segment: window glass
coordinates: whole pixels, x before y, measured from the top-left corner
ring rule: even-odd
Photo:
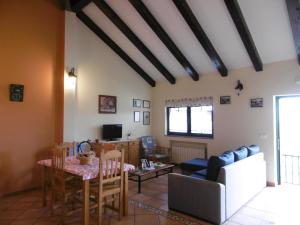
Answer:
[[[169,108],[169,132],[173,132],[186,133],[187,131],[187,108],[185,107],[182,107],[178,108]]]
[[[191,133],[194,134],[212,134],[212,106],[204,106],[200,107],[191,107]]]

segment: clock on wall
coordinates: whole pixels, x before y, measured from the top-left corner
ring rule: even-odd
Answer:
[[[24,85],[18,84],[10,84],[10,101],[24,102],[23,101]]]

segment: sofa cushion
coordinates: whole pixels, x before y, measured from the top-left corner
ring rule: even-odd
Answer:
[[[196,159],[189,160],[184,162],[180,164],[180,168],[183,170],[197,171],[198,170],[206,169],[208,164],[208,160],[207,159],[199,158],[194,158]]]
[[[208,162],[207,177],[208,180],[216,181],[217,178],[219,173],[220,168],[224,166],[228,165],[234,162],[234,156],[233,152],[229,151],[228,152],[224,152],[222,155],[218,156],[212,156],[210,157]]]
[[[247,147],[248,152],[248,156],[251,156],[258,153],[259,151],[260,153],[260,149],[258,145],[251,145]]]
[[[204,170],[200,170],[193,172],[192,176],[195,175],[206,177],[207,175],[207,169],[202,169]]]
[[[238,148],[237,150],[233,151],[234,156],[234,160],[235,162],[243,159],[247,157],[248,155],[248,150],[247,148],[243,146],[243,147]]]

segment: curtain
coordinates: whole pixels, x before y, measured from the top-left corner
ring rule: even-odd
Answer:
[[[195,107],[200,106],[212,106],[213,102],[213,98],[211,97],[196,97],[194,98],[189,98],[173,99],[169,99],[165,101],[165,106],[168,107],[184,107],[191,106]]]

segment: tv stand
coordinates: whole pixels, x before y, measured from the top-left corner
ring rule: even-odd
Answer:
[[[110,141],[106,140],[100,140],[97,142],[92,144],[96,145],[95,146],[95,149],[101,149],[103,144],[107,143],[114,144],[115,144],[117,149],[124,149],[124,162],[127,163],[132,164],[135,166],[139,166],[140,162],[140,140],[138,139],[134,139],[126,140],[121,139],[119,140],[114,140]]]

